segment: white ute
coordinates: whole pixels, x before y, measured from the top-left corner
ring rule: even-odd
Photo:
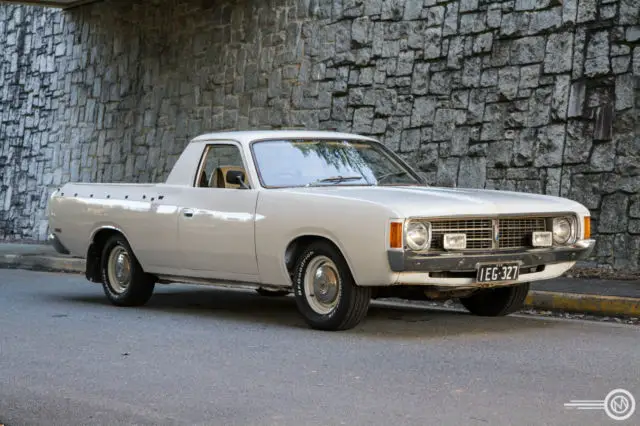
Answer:
[[[264,295],[283,295],[293,292],[299,311],[311,328],[340,331],[354,327],[366,316],[371,298],[384,297],[442,300],[457,297],[472,314],[488,316],[506,315],[522,308],[531,282],[560,276],[593,250],[588,209],[572,200],[551,196],[492,190],[429,187],[404,161],[373,138],[351,134],[320,131],[277,130],[210,133],[191,140],[163,184],[67,183],[51,195],[49,207],[50,238],[56,250],[86,258],[86,279],[101,284],[108,299],[117,306],[143,305],[148,301],[157,283],[193,283],[230,286],[251,286]]]

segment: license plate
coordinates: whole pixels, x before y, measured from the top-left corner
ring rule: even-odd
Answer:
[[[487,264],[479,265],[477,271],[477,275],[476,282],[489,282],[510,281],[517,280],[519,275],[519,263],[501,263],[499,264]]]

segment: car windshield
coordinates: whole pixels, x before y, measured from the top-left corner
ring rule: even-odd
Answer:
[[[301,141],[277,140],[255,142],[252,147],[256,165],[263,187],[283,187],[329,185],[411,185],[422,184],[413,171],[407,168],[394,158],[392,154],[379,144],[366,141],[352,140],[307,140]]]

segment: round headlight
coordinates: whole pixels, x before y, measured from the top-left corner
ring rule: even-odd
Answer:
[[[418,222],[413,222],[408,224],[406,231],[406,240],[409,247],[413,250],[422,250],[428,246],[429,242],[429,232],[425,224]]]
[[[558,218],[553,220],[553,237],[554,241],[558,244],[563,244],[567,243],[570,239],[572,235],[572,229],[571,222],[566,218]]]

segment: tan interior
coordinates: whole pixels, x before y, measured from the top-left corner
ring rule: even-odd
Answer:
[[[215,169],[210,179],[209,184],[210,187],[223,188],[240,188],[240,184],[232,184],[226,183],[226,175],[228,171],[242,171],[245,175],[244,182],[247,183],[247,179],[246,172],[243,167],[237,166],[222,166]]]

